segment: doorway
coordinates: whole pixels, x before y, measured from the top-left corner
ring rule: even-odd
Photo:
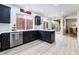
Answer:
[[[65,19],[65,21],[63,22],[67,22],[62,24],[64,24],[64,28],[63,31],[64,33],[62,34],[73,37],[77,39],[77,18],[73,18],[69,19]]]
[[[60,19],[56,19],[58,20],[53,20],[52,23],[52,29],[55,29],[57,31],[55,32],[60,32],[61,28],[60,23]]]

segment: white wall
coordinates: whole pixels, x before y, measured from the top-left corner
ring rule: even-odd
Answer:
[[[35,21],[34,17],[39,14],[32,13],[34,14],[32,14],[33,18],[33,29],[43,29],[43,21],[46,20],[48,21],[48,29],[49,29],[53,28],[51,26],[51,19],[49,19],[46,17],[40,15],[38,16],[41,16],[41,25],[35,25]]]
[[[11,30],[9,29],[10,25],[8,24],[4,24],[0,23],[0,32],[7,31]]]
[[[0,23],[0,32],[3,31],[11,31],[12,29],[13,24],[17,23],[16,22],[16,13],[17,13],[21,12],[19,10],[20,8],[10,4],[3,4],[10,7],[11,7],[11,12],[10,19],[11,23],[10,24],[6,24],[2,23],[4,24]],[[33,29],[43,29],[43,24],[43,23],[42,23],[44,19],[46,19],[46,17],[41,16],[41,22],[42,24],[40,25],[35,25],[35,21],[34,17],[39,14],[33,13],[32,12],[33,24]],[[49,30],[51,28],[51,24],[49,20],[48,26]]]
[[[43,22],[42,24],[44,17],[41,16],[41,25],[35,25],[35,16],[39,14],[32,13],[33,19],[33,29],[43,29]]]

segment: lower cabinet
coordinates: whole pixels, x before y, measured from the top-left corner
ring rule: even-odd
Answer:
[[[53,31],[51,32],[51,31],[24,31],[20,33],[18,32],[17,34],[14,33],[14,34],[12,34],[12,39],[13,41],[12,42],[13,45],[12,45],[12,47],[16,46],[16,45],[24,44],[39,39],[48,42],[48,43],[51,43],[55,41],[55,31]],[[10,43],[11,43],[11,38],[10,38],[11,36],[10,36],[10,33],[2,33],[2,34],[0,34],[0,43],[1,45],[0,45],[0,50],[6,50],[6,49],[9,49],[11,47],[11,44]],[[16,38],[15,40],[14,38]],[[15,34],[15,35],[14,34]],[[15,36],[15,37],[14,37]],[[18,40],[17,40],[18,39]]]
[[[41,39],[41,35],[40,31],[36,31],[35,34],[36,34],[35,37],[37,39]]]
[[[33,41],[36,39],[35,36],[36,35],[35,31],[26,31],[24,32],[23,33],[23,43],[25,43]]]
[[[39,39],[45,41],[49,43],[51,43],[55,41],[55,32],[53,31],[54,32],[44,31],[26,31],[24,32],[23,33],[23,43],[25,43],[33,41],[37,39]]]
[[[41,40],[45,41],[49,43],[50,43],[54,42],[55,38],[55,32],[52,32],[44,31],[39,32],[41,33]]]
[[[10,48],[10,33],[2,33],[1,36],[1,50],[5,50]]]
[[[32,38],[31,39],[32,41],[37,39],[37,31],[31,31],[31,34],[29,34],[33,36],[31,36]]]

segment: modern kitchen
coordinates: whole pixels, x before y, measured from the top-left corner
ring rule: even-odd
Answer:
[[[21,44],[25,44],[31,42],[35,40],[40,40],[45,41],[49,43],[53,43],[55,40],[55,30],[51,30],[51,28],[48,29],[48,21],[43,21],[43,24],[42,22],[41,18],[43,18],[39,15],[35,15],[37,16],[30,15],[33,13],[29,10],[25,10],[20,8],[21,9],[17,8],[19,9],[17,13],[16,11],[16,19],[14,24],[13,22],[15,21],[13,20],[12,24],[11,21],[11,15],[10,17],[12,10],[11,9],[13,8],[4,5],[0,5],[0,12],[1,10],[0,15],[3,17],[0,17],[0,23],[4,24],[2,25],[7,25],[5,24],[10,25],[7,27],[11,30],[7,30],[4,28],[5,29],[1,29],[4,31],[0,31],[0,49],[1,51],[12,48],[18,46],[23,45]],[[43,25],[43,26],[44,27],[39,29],[40,25],[41,27]],[[38,28],[34,28],[35,24],[37,27]]]
[[[46,5],[40,4],[0,4],[0,52],[1,56],[3,54],[10,54],[14,55],[19,54],[17,55],[22,54],[23,56],[23,54],[27,55],[32,54],[32,55],[36,54],[34,55],[42,54],[40,55],[45,54],[45,55],[52,54],[79,54],[79,53],[76,53],[79,52],[78,47],[78,42],[79,38],[78,40],[79,35],[78,31],[79,27],[78,25],[79,21],[78,20],[79,18],[77,17],[78,15],[75,9],[76,7],[77,9],[79,5],[77,5],[71,4],[73,5],[67,4],[69,5],[65,4],[60,4],[56,5],[52,4],[44,4]],[[77,52],[74,52],[76,51],[77,49]],[[71,7],[73,8],[70,8]]]

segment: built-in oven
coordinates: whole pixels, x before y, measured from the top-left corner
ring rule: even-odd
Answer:
[[[13,47],[18,45],[23,44],[23,33],[21,32],[11,32],[10,35],[10,47]]]

